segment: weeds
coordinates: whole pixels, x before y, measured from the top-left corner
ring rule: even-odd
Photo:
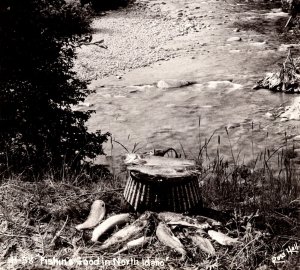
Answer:
[[[159,269],[295,269],[299,264],[299,256],[295,253],[287,256],[284,264],[273,264],[272,259],[300,241],[299,232],[299,181],[297,159],[294,143],[289,141],[286,135],[284,144],[274,149],[267,149],[258,155],[248,164],[241,163],[236,153],[231,149],[232,160],[225,160],[221,153],[221,139],[219,135],[216,156],[209,154],[211,138],[207,139],[199,148],[200,153],[197,162],[199,166],[199,183],[201,184],[204,209],[198,212],[203,213],[208,209],[215,214],[214,218],[223,221],[222,232],[232,237],[237,237],[241,243],[233,246],[222,246],[214,242],[217,256],[209,256],[196,248],[184,236],[180,228],[175,228],[174,232],[181,240],[189,252],[188,260],[182,263],[174,252],[160,244],[154,237],[146,247],[121,255],[121,259],[133,259],[141,261],[148,258],[162,262]],[[99,245],[90,243],[91,231],[78,232],[74,228],[88,216],[90,206],[95,199],[105,200],[108,214],[130,211],[122,196],[124,182],[116,176],[106,176],[93,181],[87,176],[89,172],[83,171],[81,176],[75,176],[66,170],[60,182],[50,173],[43,181],[35,182],[18,181],[18,175],[1,181],[0,192],[0,268],[7,269],[39,269],[35,266],[45,269],[63,269],[59,266],[53,267],[41,262],[41,258],[55,258],[68,260],[72,258],[87,258],[111,260],[115,258],[112,251],[103,252],[98,250]],[[64,267],[68,269],[99,269],[99,266]],[[138,265],[130,265],[122,269],[143,269]],[[156,269],[157,265],[144,266],[144,269]],[[15,258],[26,260],[8,263]],[[133,147],[133,153],[139,148],[137,143]],[[105,266],[101,269],[111,269],[111,266]],[[230,140],[230,135],[227,131],[227,140]],[[226,219],[221,217],[226,214]]]

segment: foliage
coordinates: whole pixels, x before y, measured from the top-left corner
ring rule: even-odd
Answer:
[[[85,124],[93,111],[81,112],[72,110],[72,107],[82,101],[90,92],[87,88],[87,82],[79,80],[72,69],[74,60],[76,56],[74,42],[90,30],[91,17],[86,9],[75,3],[66,4],[63,0],[7,0],[0,3],[0,96],[1,104],[0,117],[1,121],[0,144],[0,162],[3,168],[11,171],[20,172],[31,167],[31,171],[38,172],[50,166],[54,168],[59,167],[63,164],[75,168],[85,157],[92,158],[103,152],[102,144],[106,139],[107,134],[103,134],[99,131],[95,133],[88,132]]]

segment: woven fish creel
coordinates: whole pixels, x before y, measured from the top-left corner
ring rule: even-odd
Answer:
[[[200,188],[198,181],[198,177],[194,170],[194,162],[192,161],[181,160],[177,159],[174,166],[171,166],[174,159],[159,157],[161,158],[156,157],[156,161],[150,160],[147,165],[132,166],[128,168],[128,176],[126,186],[124,192],[124,197],[129,204],[137,211],[141,211],[149,210],[158,212],[162,211],[185,212],[197,205],[201,200]]]

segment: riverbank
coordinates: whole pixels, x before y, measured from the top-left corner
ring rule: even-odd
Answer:
[[[190,242],[183,227],[178,226],[172,230],[183,244],[188,253],[186,260],[182,262],[176,252],[158,241],[149,225],[149,242],[146,246],[133,249],[119,255],[114,254],[121,246],[115,246],[104,251],[99,248],[104,239],[110,236],[112,231],[107,232],[97,243],[91,241],[92,229],[79,231],[74,228],[87,218],[92,203],[96,200],[104,200],[106,209],[106,218],[115,214],[127,212],[134,214],[125,202],[123,197],[124,183],[117,178],[103,177],[97,182],[85,181],[84,175],[63,175],[62,179],[54,179],[50,174],[43,181],[35,182],[20,181],[17,177],[2,182],[0,188],[0,239],[0,269],[26,269],[30,270],[43,269],[111,269],[112,265],[107,262],[119,259],[123,261],[129,260],[129,264],[114,264],[115,269],[142,269],[141,264],[132,262],[150,260],[153,264],[143,264],[143,269],[211,269],[255,269],[263,270],[276,268],[282,270],[298,269],[300,258],[297,253],[299,244],[299,198],[297,194],[299,179],[296,166],[287,154],[280,156],[280,173],[273,169],[267,154],[263,157],[265,166],[259,169],[253,163],[251,167],[238,164],[231,166],[217,157],[208,167],[202,167],[199,172],[199,181],[204,208],[198,208],[189,213],[190,217],[206,216],[220,222],[217,230],[239,241],[233,245],[223,245],[215,241],[211,241],[216,254],[210,255]],[[202,237],[209,238],[204,231]],[[295,247],[294,252],[287,252]]]

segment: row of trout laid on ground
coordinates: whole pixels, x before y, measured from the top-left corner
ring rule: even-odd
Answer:
[[[218,231],[212,230],[221,226],[221,223],[213,219],[201,216],[191,217],[182,214],[171,212],[165,212],[155,213],[146,211],[130,224],[132,218],[132,214],[128,213],[117,214],[109,217],[103,221],[106,211],[104,202],[100,200],[96,200],[92,205],[90,213],[86,221],[75,228],[79,230],[94,228],[91,240],[97,243],[99,238],[116,227],[119,229],[115,232],[99,246],[99,250],[114,250],[116,255],[131,249],[142,247],[153,239],[154,235],[154,230],[158,240],[164,245],[174,250],[180,254],[183,261],[186,257],[187,251],[180,238],[184,237],[189,239],[195,247],[199,247],[203,251],[210,255],[215,255],[215,250],[210,240],[204,236],[208,236],[213,240],[222,245],[234,245],[240,243],[237,238],[232,238]],[[176,237],[172,230],[177,227],[182,227],[182,232],[180,237]],[[128,223],[129,224],[120,229],[121,226]]]

